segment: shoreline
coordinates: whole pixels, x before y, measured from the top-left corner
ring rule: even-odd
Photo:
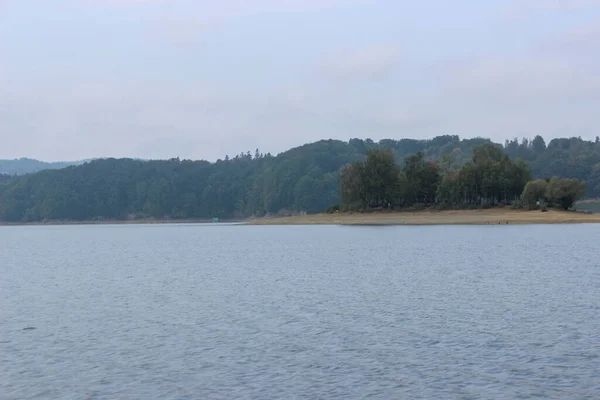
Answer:
[[[434,225],[498,225],[565,224],[600,223],[600,214],[588,214],[583,212],[550,210],[546,212],[537,211],[512,210],[499,208],[483,210],[413,211],[357,213],[314,214],[310,215],[251,220],[246,224],[251,225],[344,225],[367,226],[411,226]]]
[[[129,220],[48,221],[26,222],[0,222],[0,227],[11,226],[52,226],[97,225],[153,225],[176,224],[237,224],[250,226],[287,225],[339,225],[362,226],[420,226],[443,225],[494,225],[569,224],[600,223],[600,213],[592,214],[576,211],[549,210],[545,212],[538,211],[515,210],[504,208],[479,210],[442,210],[404,211],[384,211],[363,213],[351,212],[327,214],[311,214],[299,216],[254,218],[242,219],[231,219],[214,222],[210,219],[151,219]]]
[[[58,226],[81,225],[150,225],[155,224],[159,225],[166,224],[219,224],[244,223],[246,220],[237,219],[225,220],[216,223],[208,219],[143,219],[141,220],[104,220],[96,221],[92,220],[80,221],[47,221],[25,222],[0,222],[0,227],[7,226]]]

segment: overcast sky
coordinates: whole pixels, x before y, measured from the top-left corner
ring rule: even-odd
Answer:
[[[110,156],[118,157],[215,159],[257,148],[276,153],[304,143],[325,138],[428,138],[442,134],[489,137],[499,141],[515,137],[581,136],[590,139],[600,134],[600,0],[210,0],[0,0],[0,158],[31,157],[46,160],[68,160]]]

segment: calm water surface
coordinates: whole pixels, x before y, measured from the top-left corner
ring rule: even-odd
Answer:
[[[562,226],[400,227],[333,227],[221,226],[211,225],[0,227],[0,399],[282,399],[517,399],[540,398],[565,399],[599,399],[600,391],[600,225]]]

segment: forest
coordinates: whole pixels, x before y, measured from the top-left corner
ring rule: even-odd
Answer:
[[[356,167],[356,162],[366,162],[368,153],[377,152],[390,167],[391,174],[397,178],[393,193],[369,195],[368,206],[382,205],[386,200],[391,206],[404,207],[419,203],[432,203],[448,205],[513,202],[519,199],[529,179],[542,179],[550,186],[553,177],[578,179],[587,183],[585,197],[600,197],[600,142],[576,138],[554,139],[547,144],[541,136],[498,144],[484,138],[462,139],[455,135],[445,135],[426,140],[407,139],[378,141],[354,139],[348,141],[324,140],[295,148],[274,156],[257,150],[213,162],[172,159],[167,160],[99,159],[75,166],[0,179],[0,220],[10,222],[57,220],[102,220],[152,218],[240,218],[252,216],[283,215],[299,212],[320,213],[331,205],[356,201],[355,194],[343,189],[349,178],[348,169]],[[556,178],[551,191],[559,193]],[[543,198],[550,201],[554,198],[544,193]],[[481,178],[483,172],[494,175]]]

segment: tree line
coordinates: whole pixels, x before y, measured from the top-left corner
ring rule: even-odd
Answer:
[[[392,150],[369,150],[365,161],[356,161],[342,168],[340,179],[340,195],[342,210],[401,209],[418,205],[437,205],[447,208],[458,208],[476,206],[512,205],[519,207],[524,204],[528,208],[532,209],[542,204],[568,209],[585,193],[585,183],[575,179],[563,179],[559,178],[531,181],[531,172],[527,164],[521,159],[513,160],[498,147],[491,144],[483,144],[472,151],[472,159],[458,167],[453,153],[446,154],[437,162],[426,159],[423,152],[407,157],[401,165],[397,163]],[[333,206],[330,211],[338,208]]]
[[[458,204],[499,203],[516,199],[530,178],[541,179],[554,176],[588,181],[586,196],[600,196],[600,144],[575,138],[553,140],[547,145],[542,138],[497,144],[485,138],[462,139],[454,135],[445,135],[426,140],[407,139],[378,141],[357,139],[348,141],[324,140],[294,148],[275,156],[258,151],[248,152],[214,162],[174,159],[166,160],[98,159],[75,166],[0,179],[0,221],[80,220],[150,218],[239,218],[300,212],[317,213],[351,195],[340,191],[341,183],[350,176],[342,174],[356,162],[364,162],[372,151],[385,150],[373,168],[389,167],[388,172],[381,170],[381,179],[388,179],[387,174],[398,178],[393,186],[367,194],[374,188],[367,186],[360,189],[371,205],[388,202],[400,207],[423,203]],[[476,148],[480,156],[472,157]]]

